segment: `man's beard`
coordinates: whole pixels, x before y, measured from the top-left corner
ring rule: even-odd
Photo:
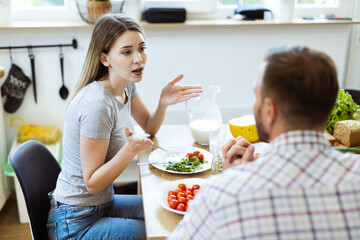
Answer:
[[[266,131],[263,125],[261,112],[262,108],[261,106],[257,111],[255,115],[255,119],[256,125],[257,133],[261,141],[262,140],[266,142],[269,142],[269,135]]]

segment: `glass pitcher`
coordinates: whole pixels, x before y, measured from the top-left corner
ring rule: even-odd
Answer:
[[[197,143],[203,145],[209,145],[209,132],[220,130],[222,123],[222,116],[219,108],[216,101],[216,96],[220,91],[220,87],[216,85],[212,85],[203,88],[203,92],[199,97],[190,99],[186,103],[186,107],[189,118],[189,124],[191,131],[192,135]]]

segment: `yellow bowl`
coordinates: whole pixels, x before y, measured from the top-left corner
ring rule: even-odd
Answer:
[[[243,137],[250,142],[255,142],[259,140],[259,136],[257,134],[256,128],[255,119],[253,115],[247,115],[237,118],[230,119],[228,123],[229,123],[229,125],[230,131],[234,138],[238,138],[236,137],[241,136]]]

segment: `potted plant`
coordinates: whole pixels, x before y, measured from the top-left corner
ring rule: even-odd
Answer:
[[[102,15],[110,11],[111,11],[111,4],[110,0],[87,0],[86,3],[87,10],[88,16],[88,21],[91,23],[95,23],[98,18]]]

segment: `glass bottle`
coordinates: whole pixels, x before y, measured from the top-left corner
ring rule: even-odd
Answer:
[[[226,131],[223,129],[218,129],[220,130],[210,132],[209,137],[209,149],[213,157],[211,165],[211,170],[212,174],[216,174],[221,173],[224,169],[225,160],[222,153],[222,148],[224,145],[226,141],[227,135]]]

